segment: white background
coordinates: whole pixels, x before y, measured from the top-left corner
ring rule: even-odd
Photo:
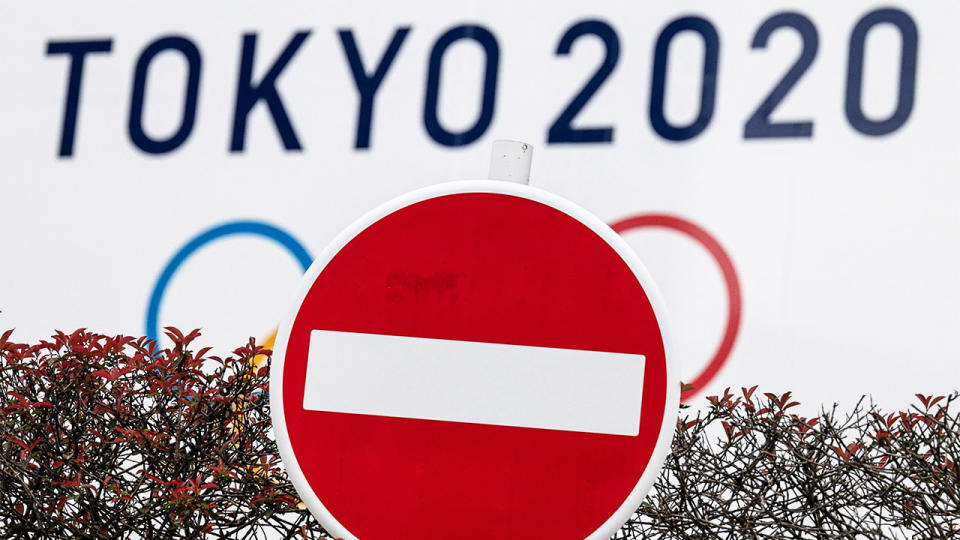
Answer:
[[[104,1],[83,3],[2,3],[0,13],[0,327],[16,327],[20,341],[82,326],[102,331],[143,334],[148,297],[161,270],[183,243],[212,226],[238,219],[262,220],[291,232],[315,255],[335,234],[371,207],[404,192],[441,181],[484,176],[493,139],[520,139],[534,144],[533,184],[575,201],[609,222],[640,213],[670,213],[694,221],[715,236],[730,254],[740,277],[744,302],[742,326],[733,354],[707,393],[756,384],[768,391],[792,390],[806,404],[845,402],[869,393],[887,407],[901,406],[914,394],[957,389],[960,282],[956,276],[960,224],[957,151],[959,6],[944,2],[901,5],[920,31],[915,104],[908,122],[888,136],[870,137],[855,131],[844,114],[849,38],[855,23],[878,5],[872,2],[732,3],[540,2],[236,2],[229,5],[178,1],[147,5]],[[176,274],[162,303],[160,324],[204,328],[204,341],[228,351],[249,336],[266,337],[290,306],[301,268],[281,246],[253,236],[233,236],[201,249]],[[443,31],[464,23],[485,25],[498,39],[500,57],[494,121],[479,141],[451,149],[435,143],[424,129],[423,112],[429,52]],[[626,235],[662,288],[687,381],[703,367],[721,337],[727,306],[721,275],[707,252],[683,235],[646,229]],[[704,17],[716,27],[720,41],[715,113],[707,129],[687,142],[670,142],[656,134],[648,117],[654,45],[663,26],[688,13]],[[203,62],[196,124],[186,143],[171,153],[155,156],[137,150],[126,133],[134,66],[144,47],[166,35],[185,35],[198,46]],[[258,33],[254,78],[258,80],[298,29],[312,32],[280,77],[278,88],[303,150],[286,151],[262,102],[250,113],[245,152],[229,153],[242,34]],[[800,53],[800,36],[790,28],[775,32],[764,50],[749,47],[758,26],[771,15],[791,8],[811,18],[820,36],[817,58],[773,114],[774,121],[813,120],[813,138],[743,140],[744,123]],[[601,18],[617,30],[621,55],[614,71],[576,119],[576,126],[615,126],[613,144],[546,144],[547,129],[604,57],[599,38],[577,39],[569,56],[554,55],[560,36],[579,20]],[[336,30],[352,28],[369,72],[399,25],[412,27],[376,97],[370,149],[354,150],[358,95]],[[483,59],[480,48],[468,40],[450,47],[444,61],[439,118],[450,131],[468,127],[477,116]],[[870,118],[886,118],[896,104],[900,35],[888,24],[871,31],[865,46],[863,110]],[[688,31],[675,37],[669,52],[665,108],[668,121],[686,125],[697,113],[704,42]],[[162,53],[150,67],[144,121],[148,134],[163,139],[180,125],[186,64],[177,53]],[[45,54],[48,41],[112,38],[113,52],[87,56],[73,157],[57,158],[69,59]]]

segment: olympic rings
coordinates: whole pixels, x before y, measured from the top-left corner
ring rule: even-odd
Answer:
[[[742,297],[739,279],[730,257],[718,241],[704,229],[691,221],[675,216],[663,214],[641,214],[622,219],[611,224],[612,229],[622,235],[630,230],[649,227],[657,227],[671,229],[684,234],[695,240],[709,252],[721,270],[727,290],[728,312],[723,338],[710,361],[691,383],[696,388],[682,395],[685,401],[699,392],[714,379],[729,357],[738,334],[742,315]],[[162,271],[151,293],[146,314],[145,331],[149,339],[158,340],[159,334],[158,316],[162,300],[171,279],[186,260],[194,253],[208,244],[231,235],[255,235],[274,241],[286,249],[299,263],[305,273],[314,259],[304,246],[289,233],[275,226],[260,221],[235,221],[219,225],[202,232],[193,238],[177,251]],[[275,329],[264,345],[270,347],[275,336]]]

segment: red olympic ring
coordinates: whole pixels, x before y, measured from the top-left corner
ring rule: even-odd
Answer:
[[[732,350],[739,331],[742,313],[742,300],[740,283],[733,262],[719,242],[704,229],[695,223],[679,217],[665,214],[641,214],[622,219],[610,225],[613,230],[622,235],[629,230],[650,227],[655,227],[671,229],[684,234],[695,240],[709,252],[721,270],[727,288],[728,310],[726,325],[722,339],[711,360],[699,374],[690,383],[694,388],[682,394],[682,400],[686,401],[696,395],[712,381],[726,362]]]

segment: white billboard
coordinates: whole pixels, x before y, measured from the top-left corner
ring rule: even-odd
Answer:
[[[21,341],[83,326],[100,331],[155,335],[161,326],[203,327],[206,342],[227,351],[249,336],[267,337],[288,308],[304,267],[337,232],[373,206],[414,188],[448,180],[484,177],[493,139],[521,139],[535,146],[532,183],[581,204],[618,229],[642,258],[664,293],[685,381],[699,380],[702,393],[743,385],[793,391],[807,403],[842,401],[867,392],[893,407],[912,395],[957,389],[960,282],[955,276],[960,219],[955,126],[960,118],[956,61],[960,35],[952,27],[960,8],[953,3],[879,4],[872,2],[661,2],[306,2],[218,4],[176,1],[148,5],[106,1],[0,4],[0,180],[3,214],[0,242],[0,327],[16,327]]]

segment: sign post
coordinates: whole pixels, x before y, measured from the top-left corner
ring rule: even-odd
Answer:
[[[306,274],[295,310],[279,330],[271,380],[271,400],[278,446],[292,480],[306,505],[332,535],[345,538],[381,539],[608,538],[632,515],[654,482],[673,438],[679,400],[678,369],[670,355],[661,301],[646,270],[622,239],[598,218],[567,200],[518,182],[466,181],[431,186],[388,202],[351,225],[316,260]]]

